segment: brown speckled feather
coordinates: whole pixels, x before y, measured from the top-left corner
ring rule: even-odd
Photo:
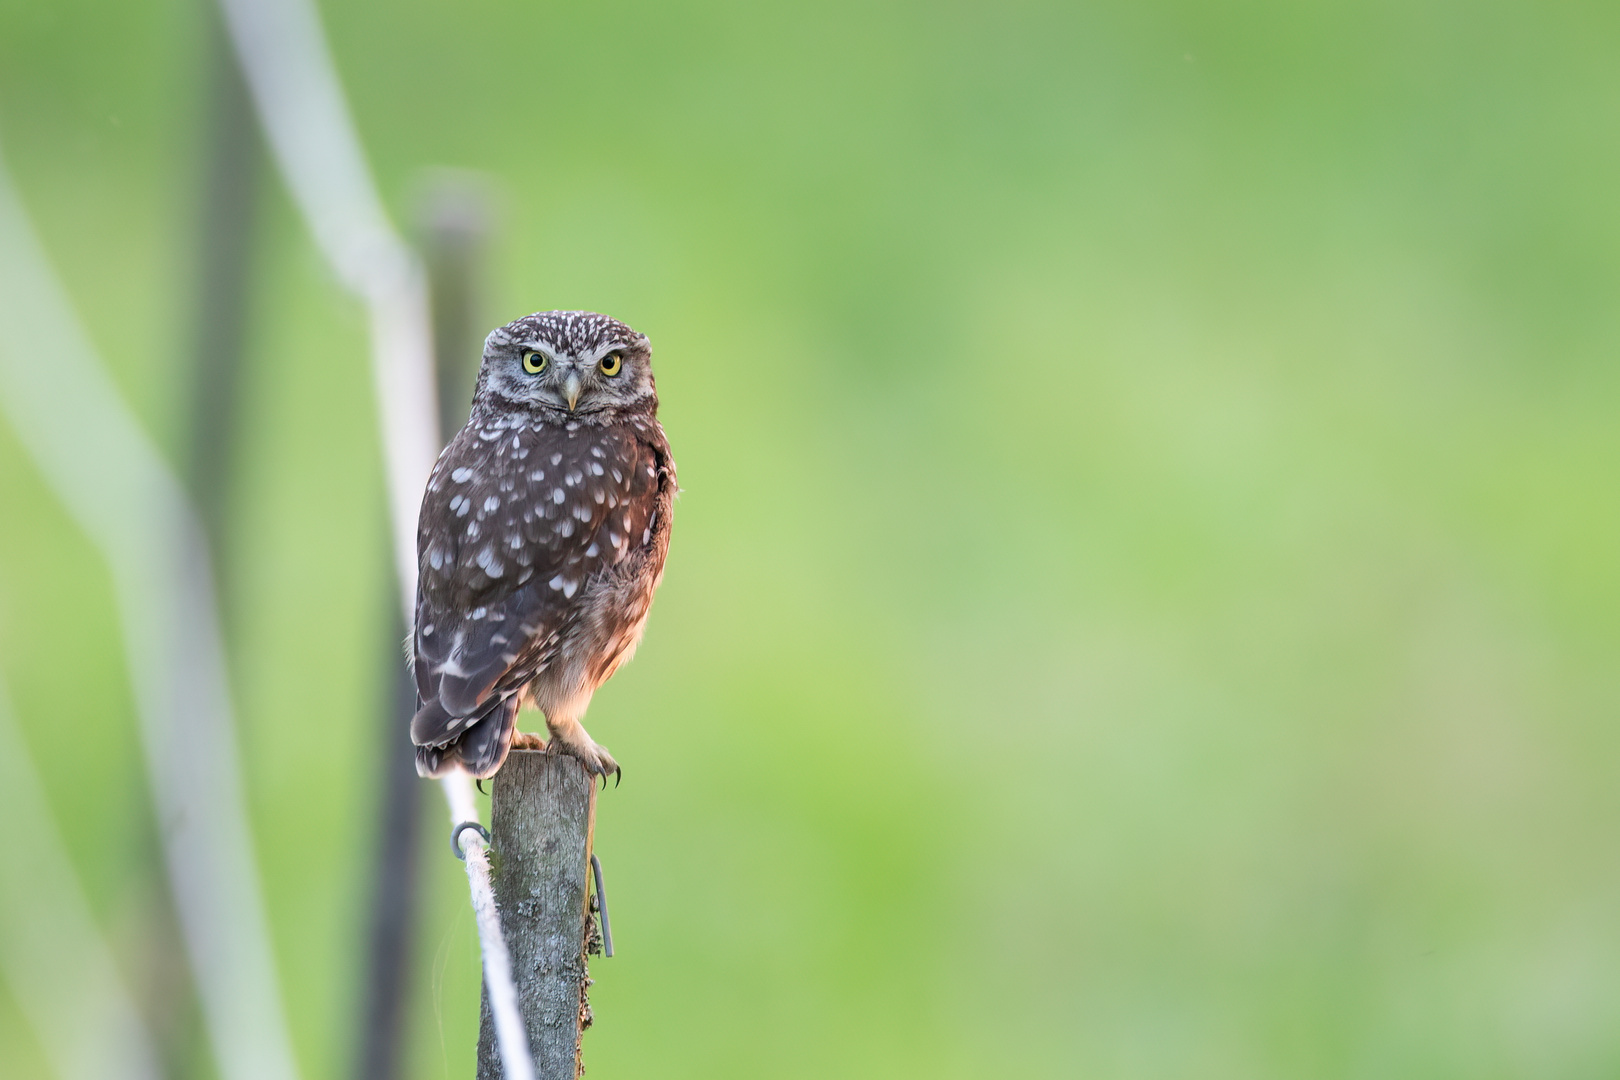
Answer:
[[[517,702],[527,696],[552,713],[547,704],[587,697],[633,652],[662,571],[669,541],[676,484],[673,462],[656,413],[656,396],[632,408],[583,414],[502,402],[485,371],[471,419],[441,455],[428,483],[419,521],[419,582],[414,639],[415,677],[422,705],[411,724],[421,772],[434,776],[457,764],[476,776],[493,774],[509,749]],[[504,329],[521,346],[527,342],[521,320]]]

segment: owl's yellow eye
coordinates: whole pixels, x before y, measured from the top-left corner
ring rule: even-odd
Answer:
[[[609,354],[600,361],[599,368],[602,374],[609,377],[618,375],[622,368],[622,355],[616,351]]]
[[[523,364],[525,371],[531,374],[539,374],[544,370],[547,364],[547,358],[541,353],[530,351],[523,355]]]

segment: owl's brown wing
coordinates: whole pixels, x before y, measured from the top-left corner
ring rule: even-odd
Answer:
[[[482,429],[470,423],[445,451],[431,476],[419,523],[419,585],[413,648],[417,686],[422,705],[412,722],[412,740],[420,747],[443,749],[464,738],[487,717],[505,715],[516,694],[555,659],[556,649],[579,610],[575,597],[591,578],[610,571],[646,542],[658,489],[658,455],[645,437],[628,428],[579,427],[572,432],[552,425]],[[487,730],[477,741],[490,742]]]

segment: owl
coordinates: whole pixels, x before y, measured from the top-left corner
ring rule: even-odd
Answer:
[[[458,768],[479,779],[496,773],[513,745],[571,754],[594,776],[620,775],[619,765],[580,725],[593,694],[636,650],[665,565],[677,488],[674,462],[660,422],[648,339],[617,320],[596,313],[553,310],[526,316],[492,332],[487,339],[468,422],[441,454],[427,483],[418,528],[419,583],[411,648],[420,705],[410,724],[419,774],[438,777]],[[550,739],[514,732],[518,710],[526,702],[543,712]]]

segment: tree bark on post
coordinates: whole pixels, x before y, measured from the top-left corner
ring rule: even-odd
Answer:
[[[588,880],[594,827],[595,785],[575,758],[532,750],[513,750],[493,782],[491,846],[494,889],[538,1080],[574,1080],[580,1074],[580,1039],[588,1022],[586,953],[591,929]],[[483,994],[477,1062],[477,1080],[499,1080],[503,1076],[486,989]]]

